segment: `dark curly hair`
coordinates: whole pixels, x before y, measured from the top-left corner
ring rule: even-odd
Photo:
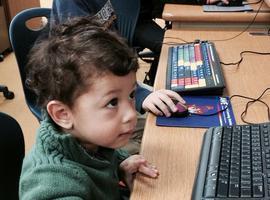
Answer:
[[[63,24],[58,25],[52,28],[49,38],[39,42],[34,45],[30,52],[30,56],[27,68],[27,76],[26,83],[28,87],[34,91],[37,96],[37,101],[38,105],[44,108],[50,100],[59,100],[72,108],[75,99],[86,91],[93,82],[98,80],[99,77],[107,73],[111,73],[118,76],[123,76],[132,71],[137,72],[138,66],[137,55],[118,34],[106,29],[90,18],[84,17],[77,17]]]

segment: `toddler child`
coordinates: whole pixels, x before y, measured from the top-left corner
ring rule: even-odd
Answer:
[[[27,74],[27,85],[38,95],[38,103],[43,109],[43,120],[38,131],[35,145],[24,160],[20,181],[19,195],[22,200],[43,199],[121,199],[119,183],[122,179],[131,190],[134,173],[142,173],[152,178],[158,178],[158,169],[151,165],[140,155],[129,156],[125,151],[118,149],[127,144],[136,125],[135,94],[137,85],[136,80],[136,72],[138,68],[137,56],[118,35],[108,30],[87,18],[75,18],[67,23],[55,27],[51,33],[49,38],[36,44],[31,51]],[[177,110],[170,98],[175,98],[181,101],[181,97],[172,91],[162,90],[150,94],[143,102],[142,107],[147,110],[153,110],[155,114],[169,113],[167,105],[173,110]]]

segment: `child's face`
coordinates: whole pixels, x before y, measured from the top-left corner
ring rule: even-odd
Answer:
[[[134,98],[136,86],[136,76],[135,72],[131,72],[125,76],[117,76],[110,73],[101,78],[97,79],[88,92],[82,95],[76,99],[74,106],[71,111],[72,114],[73,124],[72,134],[79,140],[84,147],[91,149],[100,146],[111,148],[118,148],[124,146],[132,135],[137,122],[135,107],[135,98]]]

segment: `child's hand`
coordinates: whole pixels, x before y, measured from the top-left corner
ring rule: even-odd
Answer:
[[[157,178],[159,174],[158,171],[155,166],[149,164],[143,156],[139,155],[133,155],[129,157],[120,164],[120,169],[124,172],[124,176],[125,182],[129,187],[131,190],[133,186],[134,177],[135,173],[139,172],[152,178]]]
[[[173,91],[169,90],[162,89],[153,92],[147,96],[143,102],[142,107],[144,110],[149,111],[157,115],[161,115],[165,114],[166,117],[172,116],[168,108],[169,107],[171,111],[175,112],[177,109],[174,103],[173,103],[172,99],[174,99],[180,102],[181,103],[185,104],[185,102],[181,97],[180,95]]]

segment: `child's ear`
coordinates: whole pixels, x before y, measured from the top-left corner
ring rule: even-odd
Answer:
[[[50,116],[55,123],[61,127],[65,129],[71,129],[73,126],[72,113],[69,107],[61,102],[56,100],[51,100],[47,105],[47,111]]]

